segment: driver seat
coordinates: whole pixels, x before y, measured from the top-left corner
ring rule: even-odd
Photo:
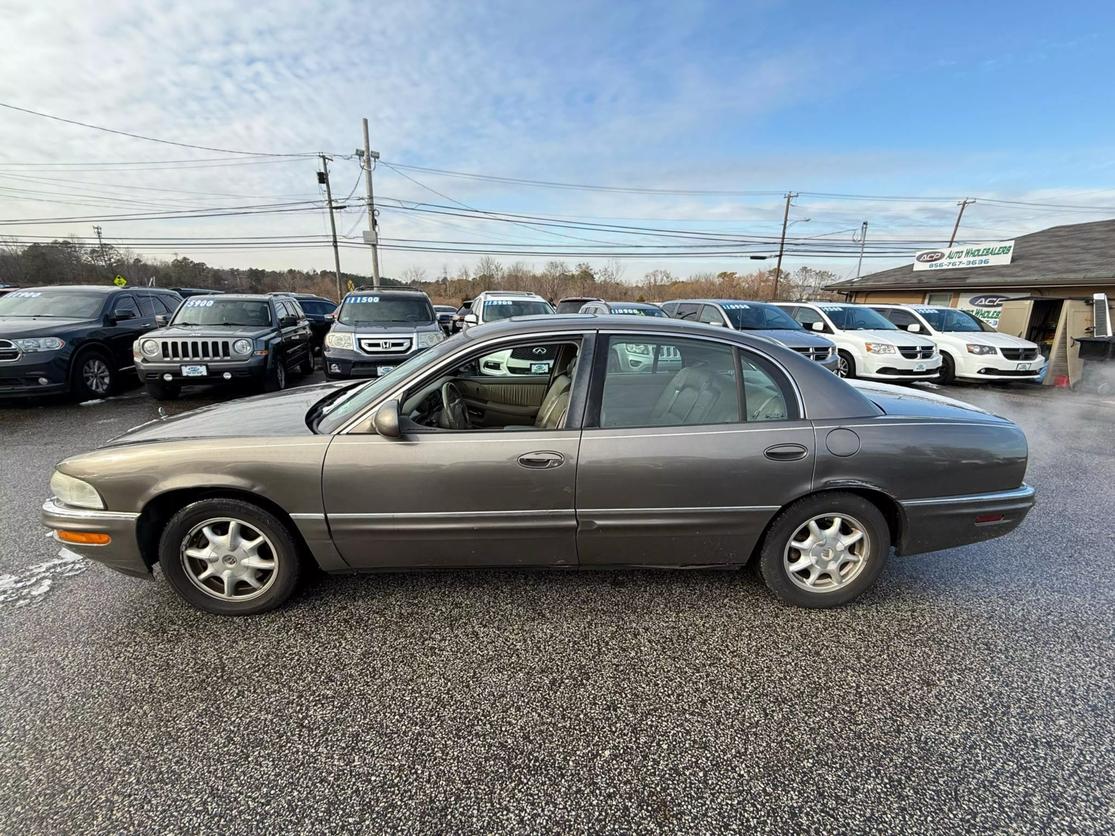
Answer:
[[[570,399],[572,381],[578,359],[574,357],[563,372],[555,377],[547,391],[535,419],[534,427],[544,429],[558,429],[563,424]]]

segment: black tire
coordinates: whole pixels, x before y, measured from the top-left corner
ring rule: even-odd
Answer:
[[[286,389],[288,378],[285,359],[280,356],[276,356],[273,364],[266,372],[264,378],[264,391],[269,392],[277,392]]]
[[[844,492],[826,492],[806,497],[786,507],[772,521],[764,536],[759,559],[760,571],[767,586],[782,603],[808,608],[829,608],[841,606],[855,599],[873,584],[883,569],[891,547],[889,527],[880,509],[864,497]],[[823,569],[816,579],[822,586],[813,591],[802,586],[812,574],[813,565],[805,566],[796,573],[789,571],[795,562],[808,559],[805,552],[790,548],[790,543],[808,523],[819,518],[818,526],[824,533],[835,517],[840,517],[847,534],[841,534],[842,539],[859,529],[865,536],[859,539],[859,562],[850,561],[839,566],[831,561],[856,549],[856,545],[844,546],[828,540],[819,543],[819,558],[848,578],[840,585]],[[792,554],[798,557],[792,561],[788,558]]]
[[[838,350],[837,376],[844,378],[856,378],[856,364],[854,359],[850,353],[844,350]]]
[[[94,348],[83,351],[76,357],[71,369],[71,393],[78,401],[106,398],[115,393],[118,383],[118,374],[114,371],[111,357],[104,351]]]
[[[301,376],[307,376],[313,374],[315,367],[315,361],[313,352],[308,348],[306,354],[298,367],[298,371]]]
[[[955,364],[951,357],[946,353],[942,352],[942,363],[937,380],[942,383],[952,383],[956,380],[955,369]]]
[[[273,514],[251,503],[233,499],[209,499],[192,503],[175,514],[164,528],[159,545],[159,558],[163,573],[176,593],[194,607],[214,614],[234,616],[251,615],[271,610],[283,604],[296,589],[302,569],[298,546],[288,527]],[[232,573],[245,571],[246,561],[238,556],[242,551],[232,540],[222,544],[192,530],[211,520],[236,520],[245,536],[236,540],[256,541],[254,534],[262,535],[265,542],[250,560],[273,561],[273,569],[253,569],[255,580],[263,585],[261,590],[254,589],[246,580],[237,581]],[[198,547],[201,542],[209,544],[207,548],[194,548],[195,552],[205,550],[218,553],[213,560],[184,556],[187,538]],[[226,589],[225,570],[233,584],[231,596],[222,595],[219,590]],[[229,534],[219,521],[209,527],[216,533]],[[199,577],[210,564],[216,572],[208,578]]]
[[[180,385],[161,381],[153,381],[145,383],[145,388],[149,396],[157,400],[175,400],[181,396],[181,389]]]

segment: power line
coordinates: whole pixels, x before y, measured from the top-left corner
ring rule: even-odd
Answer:
[[[174,146],[221,153],[263,157],[297,157],[316,156],[311,153],[300,153],[290,154],[237,150],[187,143],[148,136],[117,129],[109,128],[53,115],[13,105],[8,103],[0,102],[0,107],[38,117],[95,130],[141,140]]]

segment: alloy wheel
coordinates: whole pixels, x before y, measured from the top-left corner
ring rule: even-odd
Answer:
[[[798,587],[813,593],[825,593],[844,588],[859,576],[868,562],[871,546],[867,529],[856,518],[843,514],[821,514],[813,517],[801,525],[791,537],[784,551],[783,565],[789,579]]]
[[[100,357],[92,357],[85,361],[82,367],[82,380],[87,390],[98,395],[104,395],[108,393],[111,385],[111,372],[107,364]]]
[[[837,354],[836,372],[837,376],[843,378],[847,378],[849,374],[849,367],[846,359],[843,355]]]
[[[270,539],[255,526],[242,520],[228,517],[219,517],[206,520],[192,527],[182,542],[180,551],[182,566],[191,582],[210,597],[225,601],[246,601],[260,596],[274,583],[278,564],[278,555]]]

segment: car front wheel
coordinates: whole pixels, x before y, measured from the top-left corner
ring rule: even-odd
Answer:
[[[274,515],[251,503],[232,499],[210,499],[193,503],[180,510],[167,524],[160,539],[159,557],[164,575],[177,593],[195,608],[221,615],[250,615],[274,609],[286,601],[296,588],[301,569],[297,544],[287,527]]]
[[[891,546],[888,524],[877,506],[860,496],[851,493],[831,492],[807,497],[790,505],[776,517],[765,535],[760,555],[760,571],[769,589],[784,603],[810,608],[831,608],[850,602],[872,585],[882,570]]]
[[[854,378],[856,375],[856,367],[854,358],[847,351],[839,350],[837,357],[836,375],[842,378]]]
[[[79,400],[98,399],[108,397],[114,390],[116,383],[116,376],[112,368],[112,362],[108,355],[98,350],[88,350],[77,358],[72,374],[72,391]]]

